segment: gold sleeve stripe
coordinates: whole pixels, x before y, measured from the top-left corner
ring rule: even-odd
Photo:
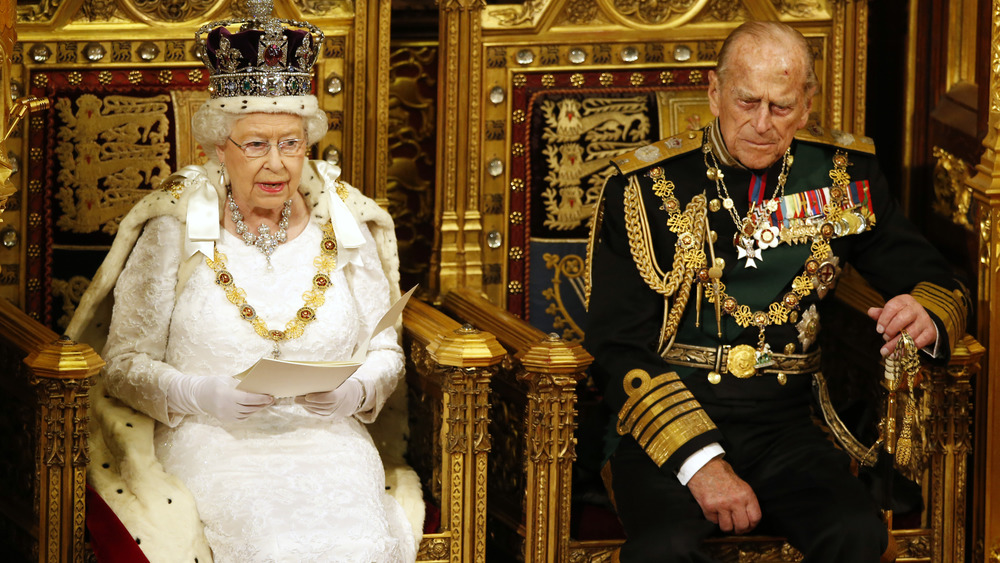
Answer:
[[[623,380],[623,386],[628,398],[619,412],[617,430],[620,435],[631,434],[657,465],[661,466],[681,447],[695,437],[715,429],[714,425],[697,401],[680,380],[675,372],[670,372],[651,378],[645,370],[635,369],[629,372]]]
[[[962,290],[950,290],[928,282],[921,282],[911,291],[911,295],[926,309],[940,319],[944,323],[948,338],[949,348],[952,351],[964,334],[967,320],[966,300]]]
[[[648,390],[645,396],[646,400],[641,404],[637,402],[632,405],[634,409],[642,407],[644,410],[648,410],[648,405],[656,403],[676,393],[686,391],[686,387],[679,380],[661,382],[661,385],[655,386]],[[625,412],[625,416],[632,416],[633,412]],[[635,413],[635,416],[641,417],[641,413]]]
[[[643,427],[639,428],[638,434],[640,443],[648,443],[656,433],[669,426],[671,422],[679,419],[683,416],[692,411],[700,409],[700,405],[692,396],[688,401],[674,406],[661,414],[667,420],[666,424],[660,425],[655,425],[649,424]]]
[[[640,416],[636,417],[631,417],[636,420],[632,430],[637,434],[641,434],[647,431],[651,424],[661,419],[669,422],[670,419],[676,417],[676,414],[668,416],[669,412],[679,406],[693,401],[696,407],[698,406],[692,395],[688,392],[681,391],[682,396],[663,397],[660,401],[653,402],[650,399],[649,408],[644,409]]]
[[[662,466],[681,446],[693,439],[715,428],[712,422],[702,409],[698,409],[673,422],[670,426],[661,428],[660,432],[652,436],[648,442],[644,442],[637,440],[650,457],[658,466]]]

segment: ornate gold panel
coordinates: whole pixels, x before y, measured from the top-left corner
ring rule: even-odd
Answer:
[[[956,224],[970,231],[974,229],[969,220],[972,200],[972,190],[965,184],[969,178],[970,166],[960,158],[938,147],[934,147],[932,155],[937,159],[934,171],[934,211],[946,217]]]
[[[609,159],[675,132],[698,126],[708,113],[704,91],[707,81],[706,69],[604,71],[582,68],[537,72],[510,72],[509,121],[497,121],[509,135],[497,140],[487,137],[487,150],[509,142],[508,158],[489,160],[483,185],[486,199],[498,183],[489,167],[500,161],[504,180],[511,178],[506,214],[485,211],[482,220],[489,242],[495,229],[512,249],[523,249],[520,255],[491,247],[483,253],[488,266],[493,259],[506,271],[507,289],[506,308],[546,331],[554,331],[571,340],[581,340],[583,313],[581,273],[590,217],[606,178],[614,172]],[[493,108],[487,110],[487,118],[492,117]]]
[[[389,158],[386,190],[390,212],[395,220],[401,263],[401,287],[409,287],[417,283],[429,288],[430,263],[434,240],[434,169],[436,157],[436,122],[437,50],[436,44],[408,42],[393,44],[389,74]]]

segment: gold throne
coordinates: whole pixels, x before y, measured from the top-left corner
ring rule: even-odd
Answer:
[[[725,35],[745,19],[783,20],[802,32],[813,51],[822,87],[814,103],[813,120],[828,128],[864,134],[868,5],[852,1],[776,2],[771,1],[622,3],[609,0],[507,3],[449,2],[441,5],[441,69],[450,69],[438,91],[447,104],[439,121],[438,193],[441,207],[437,280],[443,307],[457,317],[497,336],[509,354],[493,383],[491,426],[495,428],[489,487],[489,535],[500,553],[524,561],[610,561],[621,542],[620,530],[581,534],[573,479],[583,468],[585,438],[579,426],[593,407],[585,374],[591,360],[582,329],[581,279],[588,221],[612,156],[708,123],[707,79]],[[970,443],[970,388],[984,350],[970,337],[948,367],[925,366],[917,398],[923,416],[916,464],[904,471],[919,483],[923,509],[903,527],[892,527],[903,561],[964,561],[965,481]],[[801,557],[780,538],[731,538],[710,541],[706,548],[724,561],[794,561]],[[844,302],[842,324],[868,322],[863,312],[872,301],[872,292],[851,280],[843,280],[836,299]],[[856,356],[865,362],[850,368],[872,382],[882,377],[876,347]]]
[[[0,247],[0,340],[2,364],[4,449],[13,453],[0,466],[4,484],[0,496],[0,539],[12,561],[82,562],[92,558],[86,530],[86,470],[91,458],[88,443],[91,402],[87,396],[104,362],[90,346],[59,337],[126,212],[172,170],[205,159],[189,132],[190,115],[205,98],[208,75],[195,55],[194,31],[204,23],[245,11],[245,2],[218,0],[184,3],[118,2],[9,2],[3,9],[4,95],[46,97],[52,106],[25,119],[13,130],[0,161],[12,160],[14,193],[3,216],[4,247]],[[418,534],[418,560],[460,562],[483,559],[486,457],[490,443],[485,424],[489,381],[503,355],[493,336],[459,324],[414,298],[404,312],[403,337],[407,353],[406,385],[399,387],[394,432],[374,434],[387,465],[387,486],[403,487],[388,475],[388,465],[401,462],[416,469],[429,514]],[[316,72],[320,105],[329,117],[330,129],[312,156],[340,164],[347,180],[384,206],[388,206],[388,69],[390,1],[276,1],[276,11],[281,17],[314,22],[327,36]],[[12,36],[16,9],[18,41]]]

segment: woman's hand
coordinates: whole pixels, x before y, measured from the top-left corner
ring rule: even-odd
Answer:
[[[186,393],[191,402],[200,413],[206,414],[225,422],[244,420],[252,414],[274,403],[274,398],[269,395],[245,392],[235,389],[236,381],[230,378],[212,377],[193,377],[188,380],[191,384],[181,391]]]
[[[295,397],[295,403],[302,405],[308,412],[327,417],[333,416],[342,417],[349,417],[362,410],[367,398],[367,394],[361,381],[352,377],[341,384],[338,388],[328,392],[318,392]]]

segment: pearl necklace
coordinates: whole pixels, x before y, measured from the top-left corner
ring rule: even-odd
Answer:
[[[241,213],[238,206],[234,200],[231,191],[227,193],[228,206],[231,212],[231,217],[236,227],[237,234],[241,236],[246,245],[255,246],[263,253],[267,261],[267,270],[272,272],[271,256],[278,245],[287,241],[287,232],[292,200],[285,201],[281,213],[281,218],[278,223],[278,231],[272,236],[267,225],[261,224],[258,228],[258,235],[252,234]]]

